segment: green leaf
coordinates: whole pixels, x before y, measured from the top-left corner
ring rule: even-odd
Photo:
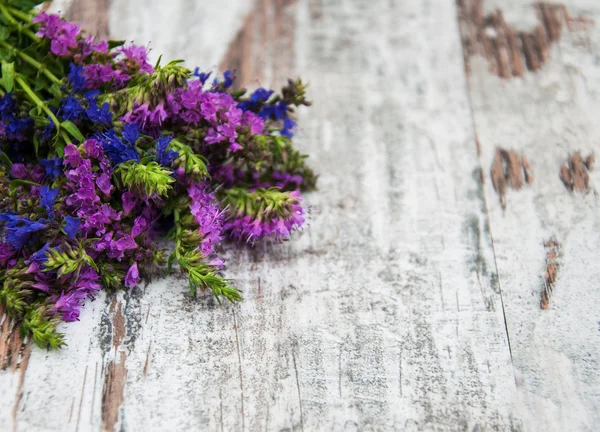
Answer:
[[[160,55],[155,65],[155,69],[158,69],[160,65],[160,62],[162,58],[162,55]]]
[[[5,163],[7,166],[12,167],[12,162],[9,158],[4,152],[0,151],[0,161]]]
[[[42,128],[50,124],[50,120],[48,120],[48,118],[42,116],[36,115],[31,114],[31,110],[30,112],[30,116],[34,121],[35,126],[41,128]]]
[[[109,40],[108,43],[109,50],[120,46],[124,45],[126,41],[124,40]]]
[[[175,253],[173,253],[169,255],[167,263],[167,267],[165,275],[166,276],[170,274],[172,267],[175,261],[176,257]]]
[[[1,82],[3,86],[7,92],[11,92],[13,90],[15,77],[14,63],[3,63],[1,68],[2,74]]]
[[[0,26],[0,40],[6,40],[10,36],[10,32],[6,26],[2,26],[1,28]]]
[[[75,124],[68,120],[66,120],[61,123],[61,127],[63,127],[70,135],[81,143],[85,141],[85,137],[83,135],[79,130]]]
[[[60,158],[64,158],[64,149],[66,145],[64,141],[61,136],[56,136],[53,143],[55,151]]]
[[[39,146],[39,138],[38,134],[34,134],[33,139],[34,148],[36,156],[36,157],[38,156]]]
[[[120,164],[114,174],[119,174],[124,185],[134,188],[140,192],[144,192],[148,197],[155,193],[166,197],[170,189],[172,189],[171,183],[175,183],[175,179],[171,176],[171,171],[161,166],[154,161],[148,162],[146,157],[143,162],[128,161]]]
[[[23,186],[27,185],[34,186],[40,186],[39,184],[31,181],[19,179],[15,179],[10,182],[9,187],[9,188],[14,189],[15,189],[19,186]]]

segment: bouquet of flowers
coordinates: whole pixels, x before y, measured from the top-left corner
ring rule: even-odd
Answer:
[[[37,0],[0,0],[0,301],[9,315],[19,321],[22,336],[30,336],[37,346],[56,348],[64,344],[64,337],[55,328],[60,321],[76,321],[84,301],[103,289],[131,288],[154,271],[171,272],[174,265],[188,276],[190,291],[209,290],[219,300],[240,301],[242,295],[222,274],[223,262],[218,258],[219,244],[228,237],[241,245],[268,239],[283,241],[304,223],[304,212],[300,191],[314,189],[316,177],[305,164],[306,157],[293,148],[291,139],[295,129],[294,109],[308,104],[302,80],[291,81],[277,94],[262,87],[248,94],[245,89],[235,90],[233,71],[211,80],[211,73],[188,69],[179,61],[149,65],[146,47],[95,39],[58,15],[36,12]],[[159,249],[157,242],[170,239],[171,248]]]

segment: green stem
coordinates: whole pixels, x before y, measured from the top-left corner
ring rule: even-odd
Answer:
[[[40,39],[32,31],[26,28],[22,29],[22,24],[14,19],[13,14],[17,15],[21,15],[22,12],[17,11],[12,8],[12,14],[4,5],[0,4],[0,11],[9,22],[13,25],[17,27],[19,31],[21,31],[34,41],[39,43]],[[22,19],[24,19],[27,23],[31,23],[31,18],[25,15],[25,18],[22,16],[18,16]],[[18,14],[15,12],[19,12]]]
[[[29,24],[32,23],[32,15],[21,11],[13,7],[9,6],[8,7],[8,8],[11,14],[18,17]]]
[[[61,130],[61,135],[67,144],[72,144],[72,141],[66,132],[62,131]]]
[[[175,251],[175,255],[178,261],[179,261],[180,253],[180,248],[181,244],[180,237],[181,230],[180,219],[180,213],[179,209],[174,209],[174,221],[176,232],[175,236],[176,244]]]
[[[45,111],[54,123],[57,130],[60,130],[60,123],[54,114],[48,107],[35,93],[31,88],[25,81],[21,76],[17,75],[16,80],[17,82],[33,102],[40,108]]]
[[[56,77],[52,72],[47,69],[39,62],[28,55],[18,50],[8,43],[4,41],[0,41],[0,45],[8,49],[12,50],[23,60],[28,63],[32,66],[36,68],[48,78],[55,83],[61,83],[61,80]]]

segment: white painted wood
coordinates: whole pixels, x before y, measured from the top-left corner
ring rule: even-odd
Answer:
[[[570,195],[558,180],[559,167],[572,149],[593,150],[598,133],[593,114],[600,82],[595,57],[565,36],[542,71],[508,82],[490,74],[483,59],[472,59],[468,92],[454,2],[394,2],[355,0],[338,3],[308,0],[285,6],[294,19],[292,57],[282,52],[279,61],[310,82],[314,106],[301,112],[298,145],[309,154],[320,177],[319,191],[306,197],[312,209],[309,226],[289,243],[226,252],[228,271],[247,297],[239,306],[218,306],[208,296],[190,300],[184,281],[171,276],[115,298],[102,296],[85,307],[80,323],[63,326],[70,346],[57,353],[33,349],[14,415],[19,372],[0,371],[0,430],[28,430],[308,430],[593,430],[598,420],[598,331],[595,253],[599,245],[597,194]],[[111,6],[111,36],[153,41],[154,52],[170,58],[186,57],[190,66],[218,65],[251,4],[232,0],[202,6],[174,0],[152,10],[147,2],[114,0]],[[482,189],[478,180],[481,167],[487,177],[496,144],[517,149],[529,157],[537,181],[523,191],[509,191],[504,213],[488,180]],[[539,310],[545,252],[541,243],[553,234],[563,245],[562,263],[550,310]],[[114,364],[127,370],[113,428],[102,395],[108,372]],[[590,0],[572,0],[568,6],[598,17],[598,7]],[[525,28],[535,19],[525,14],[505,15]],[[265,61],[263,77],[275,77],[279,62]],[[591,52],[597,52],[598,28],[591,29]],[[477,157],[474,131],[478,134],[483,153]],[[503,1],[502,9],[517,8],[516,1]],[[511,361],[502,300],[513,354]],[[599,173],[592,173],[592,182],[598,185]]]
[[[481,58],[471,60],[470,89],[476,129],[482,149],[481,161],[487,174],[491,165],[496,145],[511,148],[526,155],[533,167],[535,182],[521,191],[508,191],[506,212],[502,208],[489,180],[485,188],[515,370],[524,421],[531,430],[557,431],[574,430],[596,430],[600,421],[600,380],[598,360],[600,354],[599,313],[600,292],[597,288],[600,271],[598,264],[600,245],[599,204],[597,190],[600,178],[597,171],[590,172],[593,191],[586,194],[568,192],[559,179],[560,167],[574,151],[586,154],[600,151],[598,140],[600,129],[597,119],[600,82],[600,68],[596,61],[600,43],[600,33],[597,25],[585,32],[569,33],[565,28],[561,41],[550,50],[551,59],[537,74],[526,73],[523,79],[503,80],[489,73],[487,63]],[[552,237],[562,244],[559,274],[549,310],[541,310],[539,305],[545,267],[544,241]],[[485,9],[520,10],[521,14],[506,15],[511,24],[524,28],[535,19],[533,8],[524,11],[520,1],[488,1]],[[570,0],[565,3],[571,16],[581,15],[599,22],[600,6],[596,1]]]

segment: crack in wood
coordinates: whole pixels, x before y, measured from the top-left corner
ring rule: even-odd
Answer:
[[[561,39],[565,23],[570,32],[586,30],[593,24],[592,20],[580,16],[572,17],[564,5],[542,2],[532,5],[536,13],[537,25],[530,31],[520,31],[505,21],[503,13],[500,9],[484,15],[484,0],[457,0],[458,14],[466,74],[470,73],[470,57],[480,55],[488,61],[490,72],[504,79],[523,76],[527,70],[534,72],[540,69],[550,58],[550,47]]]
[[[120,351],[119,361],[114,360],[109,362],[105,371],[105,377],[102,398],[102,423],[104,431],[114,431],[116,425],[118,420],[120,408],[124,400],[124,388],[127,375],[126,360],[126,355],[124,351]]]
[[[236,341],[239,370],[240,389],[241,395],[241,405],[242,427],[242,431],[246,430],[245,429],[245,422],[244,399],[244,389],[243,374],[240,345],[239,341],[238,326],[236,317],[235,310],[232,310],[233,316],[234,325]]]
[[[18,430],[17,429],[17,416],[19,405],[22,399],[23,395],[23,391],[25,376],[29,362],[30,357],[31,353],[31,344],[24,344],[19,365],[20,372],[17,390],[15,400],[12,411],[13,427],[14,431]]]
[[[560,178],[567,189],[571,192],[577,191],[580,192],[587,192],[589,189],[589,178],[588,171],[591,171],[594,167],[595,161],[595,157],[592,153],[584,160],[579,152],[576,152],[568,158],[568,162],[561,166],[560,173]]]
[[[86,364],[81,392],[80,399],[80,403],[79,403],[77,419],[76,426],[76,432],[79,430],[79,426],[81,414],[81,412],[83,404],[84,393],[87,375],[88,367]]]
[[[115,294],[111,301],[107,312],[112,315],[111,324],[112,334],[112,346],[114,349],[114,357],[106,364],[104,372],[104,380],[101,404],[101,413],[103,430],[108,431],[113,431],[119,419],[119,413],[125,398],[124,393],[127,375],[127,369],[126,365],[127,355],[123,349],[122,344],[127,334],[126,324],[122,302],[118,300]],[[105,355],[111,355],[108,351]]]
[[[559,267],[558,258],[561,254],[561,244],[552,238],[544,243],[544,246],[546,250],[546,268],[543,277],[544,284],[541,295],[540,307],[545,310],[549,308],[554,285],[557,279]]]
[[[514,151],[506,150],[502,148],[497,148],[494,157],[490,171],[492,182],[494,189],[498,194],[502,208],[506,209],[506,196],[508,188],[519,190],[526,184],[531,184],[533,181],[533,176],[531,170],[531,166],[528,160],[523,156]]]

